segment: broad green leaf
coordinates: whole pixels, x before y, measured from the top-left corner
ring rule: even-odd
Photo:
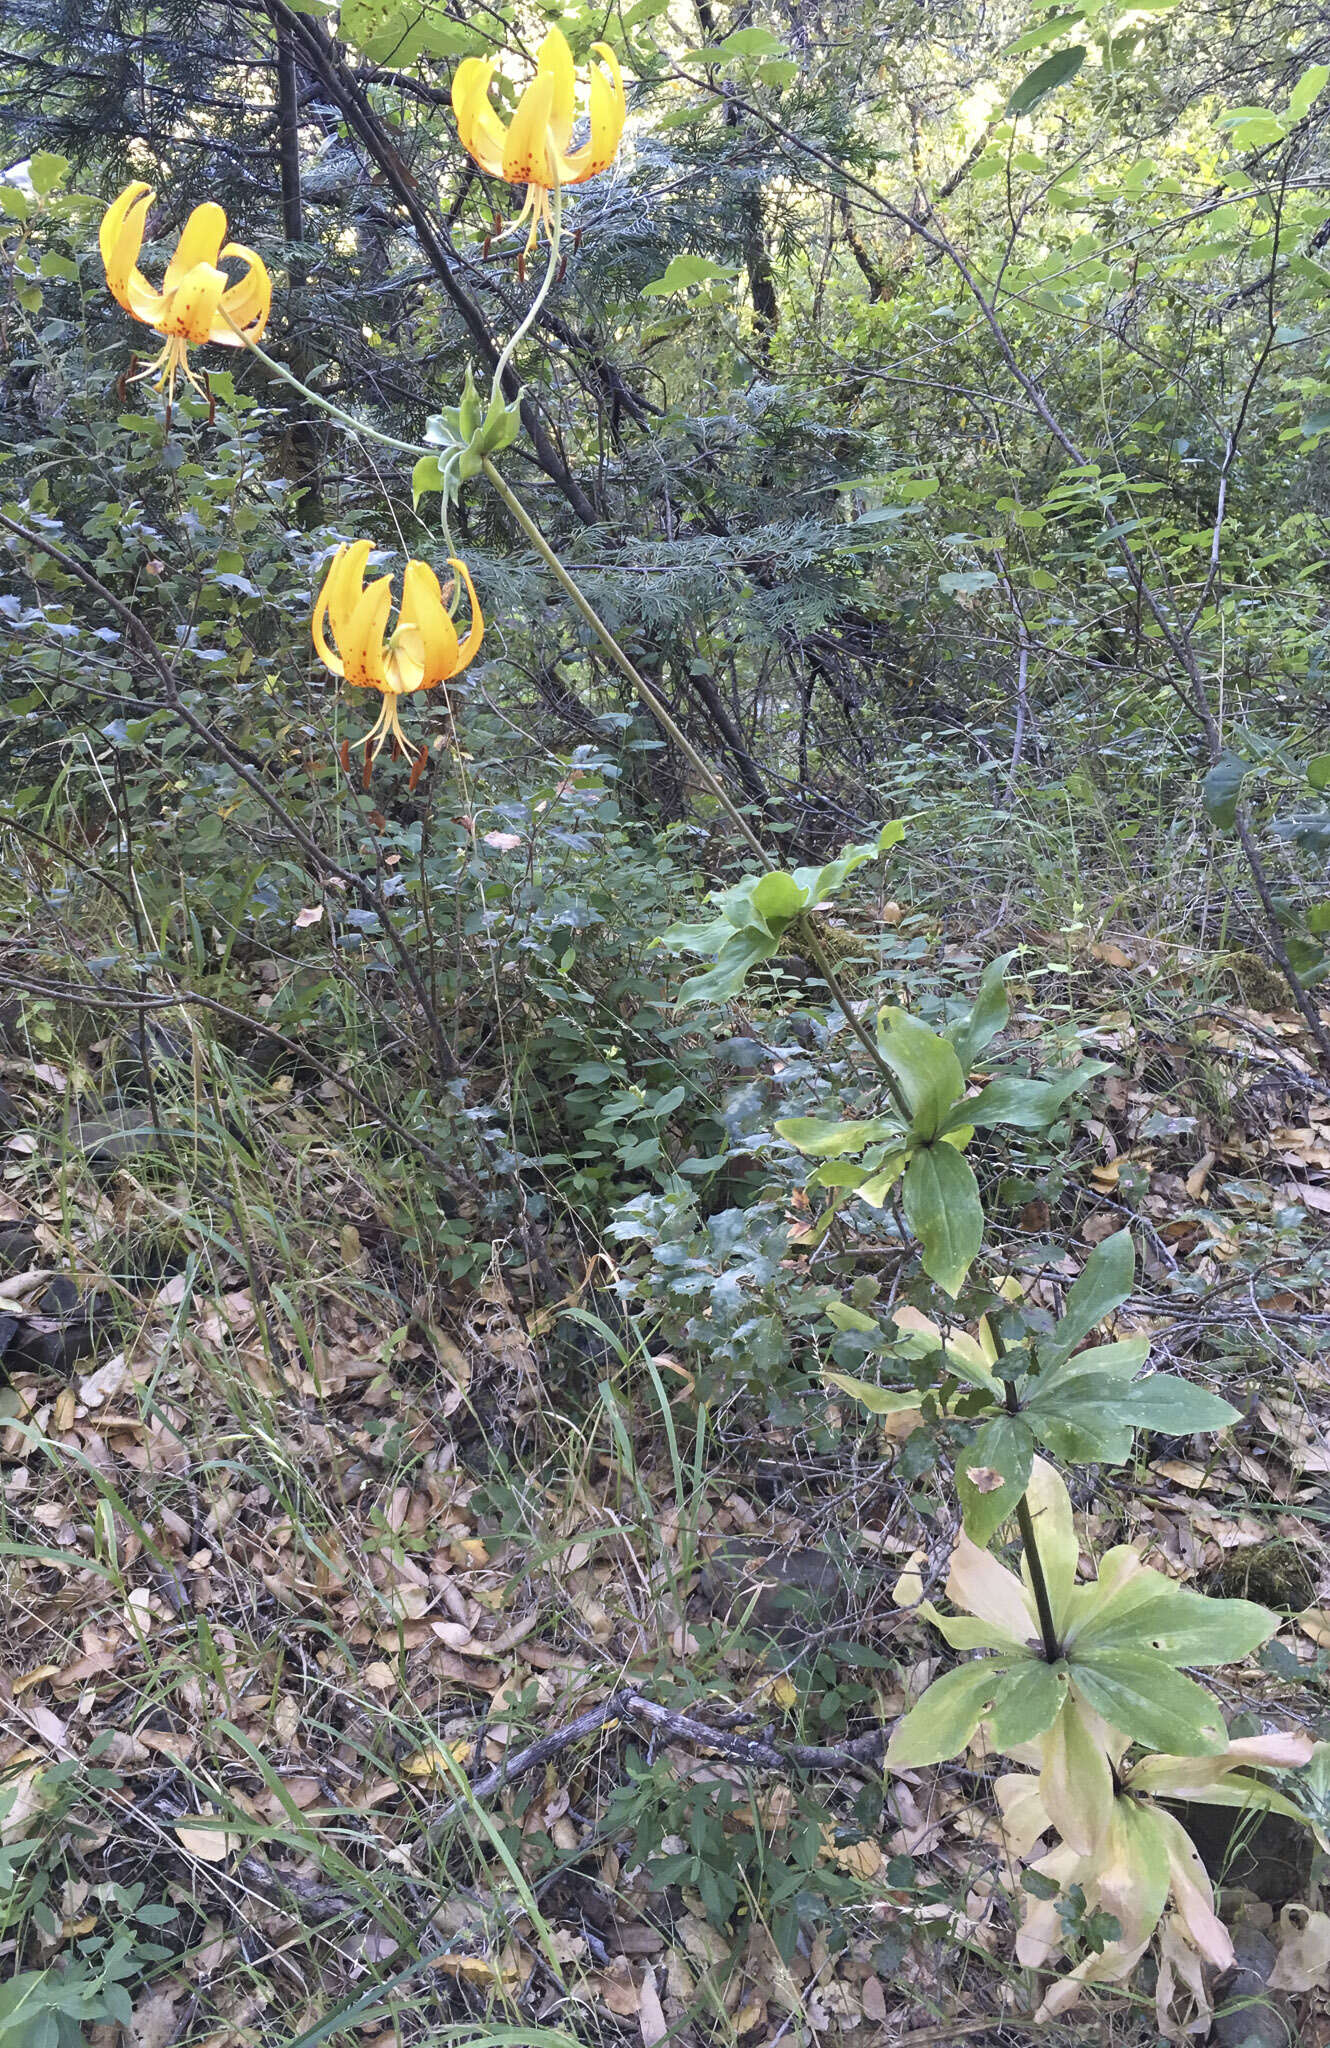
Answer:
[[[1308,780],[1313,788],[1319,791],[1330,789],[1330,753],[1324,753],[1312,757],[1308,762],[1307,771]]]
[[[808,891],[793,875],[782,870],[774,870],[760,877],[752,893],[752,905],[761,918],[774,930],[782,931],[800,913],[809,901]]]
[[[775,1131],[808,1157],[832,1158],[862,1152],[868,1145],[897,1135],[892,1128],[879,1120],[841,1121],[812,1117],[779,1118],[774,1125]]]
[[[1250,771],[1250,764],[1233,754],[1226,752],[1204,777],[1202,785],[1202,803],[1207,815],[1216,828],[1223,831],[1233,831],[1236,821],[1236,812],[1244,779]]]
[[[38,151],[28,161],[28,175],[35,191],[43,198],[63,182],[70,168],[70,159],[57,153]]]
[[[1173,1435],[1183,1435],[1195,1431],[1210,1431],[1227,1427],[1239,1418],[1239,1411],[1220,1397],[1171,1374],[1154,1374],[1125,1389],[1119,1411],[1136,1426],[1150,1428]]]
[[[983,1213],[975,1176],[967,1161],[952,1147],[941,1143],[921,1147],[911,1158],[903,1177],[903,1202],[906,1221],[922,1246],[924,1272],[954,1298],[982,1244]]]
[[[827,1318],[838,1330],[877,1335],[881,1328],[873,1317],[843,1301],[831,1300],[826,1305],[824,1312]]]
[[[993,1709],[988,1718],[993,1743],[999,1750],[1010,1751],[1046,1733],[1058,1717],[1068,1693],[1069,1672],[1065,1663],[1051,1665],[1044,1661],[1032,1659],[1015,1667],[1001,1681],[996,1692]]]
[[[872,1383],[832,1370],[824,1370],[823,1377],[829,1384],[859,1403],[872,1415],[883,1416],[909,1412],[920,1408],[924,1397],[920,1392],[912,1390],[908,1392],[886,1390]]]
[[[703,974],[692,977],[679,988],[676,1000],[681,1006],[704,1002],[723,1002],[732,1000],[739,994],[749,969],[775,956],[778,940],[751,927],[734,933],[721,948],[715,966]]]
[[[879,1168],[858,1186],[856,1191],[859,1198],[878,1208],[882,1207],[891,1191],[899,1180],[907,1161],[908,1154],[902,1150],[890,1154]]]
[[[738,275],[737,270],[716,263],[701,255],[686,253],[673,257],[662,276],[640,287],[641,296],[646,297],[666,296],[705,283],[735,280]]]
[[[1169,1584],[1153,1572],[1131,1579],[1075,1633],[1075,1656],[1123,1648],[1149,1651],[1174,1664],[1205,1667],[1239,1662],[1270,1638],[1279,1626],[1277,1616],[1255,1602],[1210,1598],[1194,1591]]]
[[[987,1084],[977,1096],[968,1098],[958,1104],[952,1114],[982,1128],[1005,1124],[1017,1129],[1035,1132],[1044,1130],[1055,1121],[1068,1097],[1092,1077],[1091,1070],[1073,1069],[1054,1081],[1002,1076]]]
[[[1031,114],[1046,97],[1066,84],[1077,75],[1085,59],[1087,49],[1080,45],[1074,45],[1049,57],[1024,78],[1011,95],[1006,110],[1009,116],[1017,118]]]
[[[885,1762],[891,1768],[914,1768],[950,1759],[964,1750],[982,1719],[991,1712],[1000,1683],[1012,1666],[1008,1660],[990,1658],[959,1666],[935,1681],[898,1725],[887,1748]]]
[[[827,1159],[810,1174],[807,1185],[838,1189],[858,1190],[869,1178],[864,1167],[844,1158]]]
[[[1215,1700],[1201,1685],[1177,1671],[1161,1657],[1137,1648],[1100,1649],[1082,1654],[1079,1643],[1069,1659],[1073,1686],[1085,1704],[1104,1718],[1112,1728],[1151,1748],[1178,1755],[1217,1755],[1228,1743],[1228,1733]]]
[[[1288,118],[1294,122],[1299,121],[1307,114],[1330,80],[1330,67],[1323,64],[1313,64],[1303,72],[1290,97],[1287,110]]]
[[[1110,1376],[1088,1373],[1075,1375],[1045,1386],[1035,1382],[1035,1390],[1022,1401],[1022,1413],[1040,1442],[1065,1463],[1095,1462],[1115,1465],[1124,1463],[1131,1454],[1133,1433],[1131,1425],[1120,1420],[1116,1404],[1122,1392],[1121,1383]]]
[[[413,509],[418,509],[421,498],[428,493],[444,491],[445,483],[439,458],[431,455],[421,456],[413,468],[411,482]]]
[[[912,1116],[911,1135],[927,1143],[936,1136],[964,1089],[964,1079],[954,1046],[903,1012],[887,1010],[879,1022],[878,1039],[879,1050],[899,1082]]]
[[[950,1028],[947,1034],[956,1050],[963,1072],[966,1076],[982,1051],[1005,1026],[1009,1016],[1009,1007],[1005,989],[1005,976],[1015,953],[1010,951],[990,962],[984,970],[974,1002],[967,1017]]]
[[[1123,1229],[1095,1247],[1067,1297],[1064,1312],[1052,1337],[1040,1346],[1041,1356],[1048,1360],[1064,1357],[1078,1347],[1105,1318],[1129,1298],[1134,1281],[1135,1251],[1129,1231]]]
[[[1029,1481],[1035,1447],[1033,1432],[1021,1416],[1002,1415],[985,1424],[977,1433],[971,1445],[957,1454],[955,1472],[966,1534],[981,1547],[987,1544],[998,1527],[1013,1513]]]
[[[763,26],[751,26],[730,31],[718,44],[689,50],[685,56],[690,60],[716,66],[742,58],[768,58],[784,54],[786,46],[773,32]]]

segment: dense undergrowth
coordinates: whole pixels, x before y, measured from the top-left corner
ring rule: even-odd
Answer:
[[[8,14],[0,676],[0,1498],[0,1932],[2,2048],[463,2043],[1118,2042],[1195,2038],[1327,2040],[1330,1583],[1324,1565],[1330,1185],[1325,974],[1323,27],[1292,12],[1095,10],[915,24],[892,11],[564,20],[579,58],[603,30],[635,80],[620,167],[571,193],[564,257],[518,359],[529,408],[497,460],[669,714],[656,720],[475,464],[441,543],[439,484],[406,458],[532,301],[445,110],[454,62],[490,47],[502,23],[347,5],[335,40],[276,1],[261,12]],[[96,246],[105,200],[141,173],[170,221],[218,195],[279,280],[273,349],[312,399],[239,350],[170,407],[139,382]],[[371,532],[384,558],[464,555],[485,610],[482,656],[407,713],[419,752],[360,766],[361,712],[310,652],[310,606],[336,548]],[[1122,1712],[1027,1708],[1041,1687],[1091,1685],[1068,1616],[1148,1566],[1165,1670]],[[939,1735],[929,1684],[983,1686],[971,1654],[1009,1603],[1021,1713],[990,1698]],[[1087,1860],[1045,1745],[1088,1741],[1070,1780],[1112,1770]],[[1045,1614],[1029,1501],[1053,1530],[1066,1614]]]

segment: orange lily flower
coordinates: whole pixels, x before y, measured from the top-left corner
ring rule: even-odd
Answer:
[[[158,291],[137,268],[147,214],[157,194],[145,182],[128,184],[106,210],[100,226],[100,248],[109,290],[123,309],[165,338],[166,347],[139,376],[158,374],[157,385],[173,396],[176,377],[181,370],[203,397],[209,396],[188,362],[188,349],[210,343],[235,348],[262,337],[271,311],[272,285],[262,258],[246,246],[227,241],[227,216],[221,206],[209,201],[192,209]],[[229,258],[245,263],[247,269],[234,284],[220,265]]]
[[[386,575],[365,586],[365,570],[373,543],[363,540],[339,547],[320,590],[311,621],[314,644],[327,669],[353,686],[380,691],[384,700],[378,720],[364,739],[367,766],[390,738],[406,748],[399,715],[400,699],[452,679],[471,663],[483,642],[484,622],[469,571],[459,558],[448,559],[468,594],[471,614],[470,629],[460,642],[436,573],[426,564],[413,558],[406,563],[397,627],[385,638],[392,604],[392,578]],[[325,628],[330,627],[337,651],[330,645]]]
[[[533,247],[541,222],[549,233],[549,194],[555,187],[581,183],[607,169],[615,159],[625,123],[626,104],[621,67],[611,46],[600,41],[592,46],[589,100],[590,139],[568,155],[575,111],[575,70],[570,48],[559,28],[551,28],[539,48],[535,78],[524,89],[511,122],[506,129],[489,102],[489,89],[495,66],[492,60],[470,57],[460,61],[453,80],[452,101],[461,142],[486,174],[528,187],[517,225],[531,218],[527,252]]]

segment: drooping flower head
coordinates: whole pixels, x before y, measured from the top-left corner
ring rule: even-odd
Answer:
[[[140,376],[157,375],[157,388],[173,393],[177,374],[182,371],[205,398],[207,393],[188,363],[188,349],[210,343],[233,348],[262,338],[271,311],[272,283],[260,256],[244,245],[227,241],[227,217],[221,206],[208,201],[192,209],[158,290],[137,268],[147,216],[157,194],[145,182],[128,184],[107,209],[100,226],[100,248],[109,290],[126,312],[164,337],[166,346]],[[227,260],[245,264],[244,272],[233,283],[221,266]]]
[[[462,145],[486,174],[528,187],[517,225],[531,218],[527,250],[533,246],[541,221],[549,228],[549,193],[557,186],[582,183],[608,168],[614,161],[625,124],[626,104],[622,72],[614,50],[603,41],[592,45],[593,62],[589,72],[589,141],[567,154],[575,117],[575,69],[569,45],[559,28],[551,28],[540,46],[535,77],[524,90],[510,124],[506,129],[489,102],[489,89],[495,66],[493,60],[471,57],[461,60],[453,80],[452,101]]]
[[[460,559],[448,558],[469,598],[471,621],[466,637],[460,640],[436,573],[425,563],[411,558],[406,564],[397,626],[388,634],[393,579],[387,575],[366,585],[364,574],[373,543],[363,540],[339,547],[320,590],[311,620],[314,645],[328,670],[356,687],[380,691],[384,701],[378,720],[365,739],[367,765],[390,738],[406,748],[399,715],[400,699],[446,682],[466,668],[483,644],[484,622],[469,571]]]

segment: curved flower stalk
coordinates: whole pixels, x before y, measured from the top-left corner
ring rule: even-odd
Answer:
[[[144,182],[127,185],[105,211],[98,237],[109,290],[124,310],[165,338],[165,348],[137,377],[156,376],[156,386],[173,398],[176,378],[181,371],[206,400],[208,393],[189,363],[189,348],[209,343],[236,349],[262,338],[271,312],[271,278],[259,255],[244,245],[227,241],[227,217],[221,206],[208,201],[192,209],[158,290],[137,267],[147,216],[157,194]],[[233,283],[221,266],[226,261],[244,262],[244,273]]]
[[[468,568],[460,558],[448,558],[470,602],[471,622],[466,636],[460,641],[436,573],[420,560],[407,560],[397,626],[388,634],[393,579],[387,575],[366,585],[364,574],[373,543],[362,540],[339,547],[319,592],[311,622],[313,642],[326,668],[355,687],[380,691],[384,700],[378,719],[364,740],[367,769],[389,739],[407,748],[400,718],[400,699],[450,680],[470,665],[483,641],[484,621]]]
[[[533,249],[542,222],[550,233],[550,194],[565,186],[584,182],[606,170],[615,159],[626,120],[626,104],[622,72],[613,48],[601,41],[593,45],[589,92],[590,138],[578,149],[568,153],[575,115],[575,68],[569,45],[559,28],[551,28],[540,46],[535,76],[523,92],[507,129],[490,104],[489,90],[496,64],[491,59],[463,58],[453,78],[452,102],[461,142],[478,166],[490,176],[527,186],[525,201],[515,226],[531,221],[526,251]]]
[[[1305,1817],[1294,1803],[1252,1773],[1260,1770],[1297,1768],[1310,1760],[1314,1744],[1305,1734],[1277,1734],[1232,1741],[1220,1755],[1204,1758],[1151,1755],[1124,1769],[1127,1739],[1100,1728],[1084,1728],[1087,1745],[1106,1738],[1102,1768],[1076,1797],[1075,1843],[1065,1839],[1066,1795],[1051,1801],[1044,1796],[1048,1759],[1039,1778],[1021,1772],[1002,1775],[995,1785],[1012,1860],[1035,1874],[1047,1896],[1026,1896],[1016,1954],[1020,1964],[1044,1970],[1064,1952],[1069,1938],[1058,1901],[1079,1886],[1087,1913],[1109,1914],[1117,1924],[1118,1934],[1053,1984],[1034,2019],[1040,2023],[1068,2009],[1088,1984],[1120,1981],[1127,1977],[1159,1929],[1168,1942],[1175,1972],[1194,1983],[1201,1981],[1195,1958],[1222,1970],[1233,1965],[1231,1936],[1215,1914],[1213,1888],[1196,1847],[1176,1817],[1155,1803],[1156,1796],[1281,1812],[1301,1821]],[[1056,1846],[1033,1858],[1041,1840],[1054,1831],[1065,1836]]]

